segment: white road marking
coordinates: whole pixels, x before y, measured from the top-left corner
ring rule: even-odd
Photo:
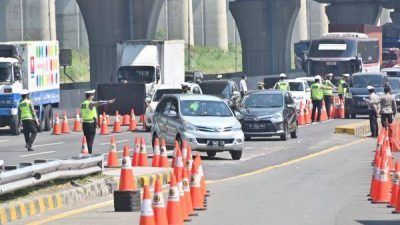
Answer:
[[[66,143],[64,142],[55,142],[57,143],[52,143],[39,145],[35,145],[32,147],[37,148],[44,147],[56,145],[60,145]]]
[[[21,158],[33,156],[41,155],[48,154],[56,152],[57,151],[46,151],[48,152],[43,152],[35,153],[24,155],[18,156]]]
[[[115,141],[115,143],[118,143],[126,142],[130,141],[127,139],[125,140]],[[111,142],[107,142],[103,143],[98,144],[101,146],[105,145],[109,145],[110,143]]]
[[[8,142],[10,140],[0,140],[0,143]]]
[[[264,156],[268,154],[269,153],[264,153],[260,154],[254,155],[247,157],[243,158],[239,161],[247,161],[252,159],[255,158],[262,156]]]

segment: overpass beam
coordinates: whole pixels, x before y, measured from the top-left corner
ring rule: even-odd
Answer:
[[[300,8],[300,0],[253,0],[251,1],[239,0],[230,3],[229,7],[236,22],[240,36],[242,44],[243,53],[242,57],[243,61],[243,71],[249,76],[275,74],[289,71],[291,67],[291,54],[290,47],[292,32],[296,18]]]
[[[330,4],[326,6],[326,13],[329,20],[330,24],[364,24],[377,25],[379,19],[381,14],[381,7],[377,1],[373,0],[352,0],[346,1],[324,0],[316,0],[319,2],[326,3],[330,2]]]

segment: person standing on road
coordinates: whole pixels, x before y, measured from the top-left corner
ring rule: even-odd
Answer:
[[[381,118],[381,122],[383,127],[387,128],[389,124],[391,124],[393,122],[393,118],[396,114],[397,110],[397,107],[395,99],[391,92],[390,86],[385,86],[384,90],[384,94],[381,98],[380,101],[381,111],[380,109]]]
[[[83,132],[87,142],[89,154],[92,154],[92,148],[94,140],[96,134],[97,120],[97,106],[102,105],[111,104],[115,102],[115,99],[107,101],[94,101],[95,90],[90,90],[92,91],[86,91],[85,94],[86,99],[82,102],[80,107],[83,121]]]
[[[318,110],[317,121],[318,122],[320,122],[321,116],[322,101],[324,97],[323,92],[323,86],[324,85],[320,84],[321,77],[318,75],[319,76],[315,76],[315,81],[311,86],[311,97],[313,105],[312,112],[312,122],[315,122],[315,116],[316,110]]]
[[[323,92],[325,105],[327,113],[328,119],[331,119],[331,106],[333,91],[336,87],[333,85],[331,81],[333,74],[328,74],[325,76],[325,80],[323,84],[324,86]]]
[[[245,73],[244,75],[243,73],[242,78],[240,82],[240,90],[241,98],[243,99],[248,90],[247,87],[246,80],[247,78]]]
[[[23,132],[26,144],[25,147],[29,151],[34,151],[32,147],[33,144],[36,138],[37,134],[38,124],[39,126],[37,115],[36,115],[34,107],[32,103],[29,99],[29,91],[25,89],[21,91],[21,100],[18,107],[18,118],[20,118],[20,123],[22,123],[23,128]]]
[[[346,94],[346,89],[348,85],[349,84],[347,84],[349,76],[351,75],[348,74],[343,74],[343,75],[339,81],[338,84],[338,95],[340,100],[343,101],[344,97],[345,92]]]
[[[378,124],[377,119],[380,106],[380,100],[379,96],[375,93],[375,90],[373,86],[369,86],[367,87],[369,94],[370,98],[368,99],[364,99],[366,102],[368,106],[369,112],[369,119],[370,123],[371,137],[377,137],[378,135]]]
[[[274,88],[275,89],[277,89],[283,91],[289,91],[289,83],[285,80],[286,78],[286,74],[282,73],[279,76],[279,80],[276,84]]]
[[[264,86],[265,85],[264,82],[260,81],[259,83],[258,81],[258,90],[264,90],[265,89]]]

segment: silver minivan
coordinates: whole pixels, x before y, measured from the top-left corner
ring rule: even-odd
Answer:
[[[227,104],[220,98],[208,95],[187,95],[176,94],[172,95],[164,95],[159,102],[154,114],[152,132],[153,144],[156,137],[165,139],[167,147],[173,147],[176,140],[180,145],[184,139],[191,145],[192,149],[201,152],[206,152],[209,157],[214,157],[217,152],[229,151],[233,160],[238,160],[241,158],[244,141],[244,136],[240,122],[236,118]]]

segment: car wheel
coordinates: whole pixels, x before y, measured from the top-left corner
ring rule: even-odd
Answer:
[[[288,126],[286,125],[284,130],[284,134],[280,135],[280,140],[285,141],[287,140],[288,136]]]
[[[158,136],[156,132],[154,132],[152,136],[152,147],[154,150],[154,144],[157,137],[158,139]],[[160,139],[159,141],[161,141]]]
[[[238,151],[230,151],[231,156],[233,160],[240,160],[242,156],[242,150]]]
[[[245,141],[251,141],[251,137],[247,136],[245,136]]]
[[[345,113],[345,118],[348,119],[350,118],[350,114],[349,113]]]
[[[292,139],[296,139],[297,138],[298,130],[298,125],[296,122],[296,127],[294,131],[290,133],[290,135]]]
[[[182,144],[183,146],[182,141],[182,139],[180,135],[179,134],[175,137],[177,138],[175,139],[178,143],[178,144],[182,150]]]
[[[216,151],[207,151],[207,156],[211,158],[211,157],[215,157],[216,155]]]
[[[351,118],[354,119],[356,119],[356,114],[351,114]]]

